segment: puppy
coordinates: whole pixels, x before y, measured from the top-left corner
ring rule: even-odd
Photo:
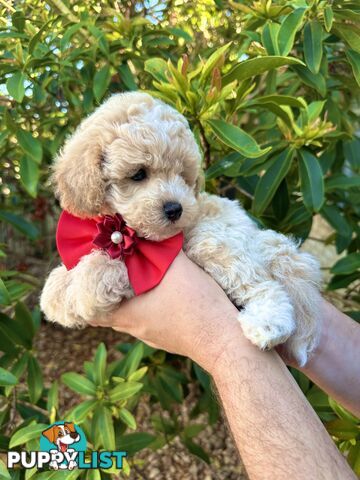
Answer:
[[[64,425],[54,425],[41,433],[52,443],[56,445],[57,451],[63,453],[68,451],[70,453],[75,451],[68,446],[80,441],[80,436],[75,428],[74,423],[65,422]],[[71,470],[73,470],[77,465],[74,460],[70,460],[68,465],[64,464],[59,467],[61,468],[65,468]],[[57,462],[53,461],[50,465],[52,468],[57,470],[59,466]]]
[[[310,254],[298,251],[298,245],[293,240],[273,231],[259,229],[237,202],[200,192],[201,176],[201,157],[198,146],[185,118],[171,107],[147,94],[136,92],[114,95],[82,122],[56,159],[52,178],[57,196],[63,209],[80,218],[89,218],[120,213],[128,226],[135,230],[137,236],[154,241],[162,241],[183,231],[184,237],[184,250],[188,257],[213,277],[240,311],[238,319],[247,338],[261,349],[268,349],[287,341],[287,349],[302,366],[317,343],[320,272],[318,263]],[[125,263],[98,249],[82,257],[75,267],[69,270],[63,265],[54,269],[47,279],[41,297],[41,307],[48,319],[68,327],[83,326],[92,319],[113,309],[124,299],[134,295]]]

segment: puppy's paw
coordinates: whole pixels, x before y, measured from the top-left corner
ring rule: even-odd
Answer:
[[[287,341],[291,335],[295,332],[296,327],[294,319],[292,306],[289,303],[287,311],[277,312],[269,312],[265,314],[253,306],[250,308],[246,308],[239,313],[239,320],[245,336],[254,344],[263,350],[272,348]]]

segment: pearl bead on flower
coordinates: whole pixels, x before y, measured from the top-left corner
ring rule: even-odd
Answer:
[[[123,239],[123,237],[122,233],[118,231],[114,231],[111,235],[111,241],[115,244],[120,244]]]

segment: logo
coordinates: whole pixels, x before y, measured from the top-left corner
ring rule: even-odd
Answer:
[[[47,467],[54,470],[95,469],[99,468],[104,469],[112,468],[114,462],[117,469],[123,469],[123,459],[128,454],[123,451],[93,451],[86,456],[87,442],[83,430],[72,422],[63,421],[56,422],[43,431],[40,440],[40,451],[21,452],[15,451],[9,451],[7,454],[7,465],[9,469],[19,465],[24,468],[29,469],[34,467],[41,468]]]

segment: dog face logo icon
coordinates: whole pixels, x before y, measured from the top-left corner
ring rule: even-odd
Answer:
[[[40,450],[49,452],[52,456],[52,460],[50,463],[50,467],[56,470],[61,469],[65,469],[72,470],[78,466],[76,461],[78,452],[86,450],[86,441],[85,436],[82,430],[72,422],[64,422],[57,422],[42,432],[42,435],[40,441]]]
[[[75,425],[71,422],[65,422],[64,425],[54,425],[50,427],[41,433],[51,442],[55,444],[60,452],[66,452],[70,445],[79,441],[80,437],[79,433],[75,429]]]

